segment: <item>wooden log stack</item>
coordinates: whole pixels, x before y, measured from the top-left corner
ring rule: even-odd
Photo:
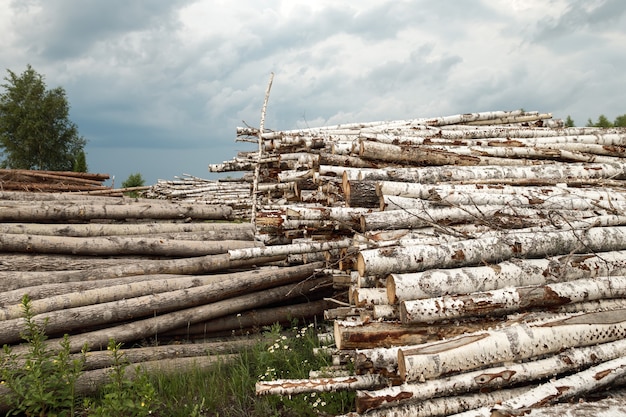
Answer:
[[[568,128],[541,112],[499,111],[386,122],[360,123],[286,131],[237,128],[237,140],[256,144],[257,152],[242,152],[231,160],[209,166],[210,172],[241,173],[241,177],[211,181],[189,176],[160,182],[145,192],[150,200],[56,194],[45,200],[3,193],[0,230],[0,343],[13,344],[19,351],[20,298],[29,293],[37,322],[48,321],[53,343],[62,333],[69,333],[72,349],[104,347],[110,337],[125,343],[176,338],[206,339],[227,334],[252,332],[260,326],[293,317],[320,315],[332,323],[335,361],[354,360],[354,372],[332,374],[318,373],[305,380],[258,381],[258,395],[348,390],[357,393],[353,416],[508,415],[555,410],[551,403],[590,398],[589,393],[618,387],[623,380],[626,321],[626,193],[625,129]],[[621,397],[616,390],[608,403],[614,410]]]
[[[66,171],[50,171],[18,169],[0,169],[0,190],[5,191],[57,192],[74,191],[97,191],[110,190],[110,187],[106,187],[102,183],[110,178],[108,174],[87,173]]]
[[[351,236],[353,245],[342,250],[336,267],[351,278],[334,280],[345,291],[335,299],[348,301],[346,306],[325,310],[326,319],[333,320],[336,353],[354,357],[355,373],[351,381],[328,379],[261,381],[256,385],[258,394],[288,395],[305,391],[355,390],[357,399],[353,415],[382,416],[450,415],[467,411],[468,415],[509,415],[573,398],[588,398],[589,393],[620,385],[626,320],[623,268],[626,263],[624,197],[626,129],[567,128],[547,114],[516,111],[479,113],[427,119],[356,124],[278,132],[238,128],[239,140],[262,143],[263,153],[240,154],[234,160],[209,166],[213,172],[250,171],[260,160],[257,228],[277,239],[310,238],[332,240]]]
[[[325,253],[350,246],[351,240],[334,243],[319,242],[319,247],[304,247],[301,243],[269,247],[258,239],[254,225],[235,217],[230,205],[152,199],[86,195],[78,193],[41,193],[6,191],[0,194],[0,345],[9,345],[14,353],[21,354],[27,349],[22,338],[25,327],[23,296],[29,295],[32,320],[43,327],[48,337],[47,347],[53,351],[59,348],[62,336],[68,334],[71,352],[78,353],[85,344],[94,355],[107,348],[110,338],[125,345],[128,359],[149,369],[162,369],[161,365],[171,364],[171,369],[210,366],[207,351],[224,356],[258,340],[262,327],[278,322],[289,324],[293,318],[312,319],[333,305],[326,300],[334,294],[332,274],[326,267]],[[77,388],[81,392],[92,392],[105,378],[106,361],[88,364],[90,374]],[[288,261],[293,252],[321,260],[307,263]],[[0,411],[6,407],[6,388],[0,386]],[[176,340],[176,347],[168,350],[155,347]]]

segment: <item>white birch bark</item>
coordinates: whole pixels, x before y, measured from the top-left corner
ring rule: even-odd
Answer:
[[[607,298],[618,298],[626,296],[626,276],[614,276],[577,280],[561,283],[520,287],[511,287],[485,292],[475,292],[465,295],[448,296],[417,300],[407,300],[400,303],[400,319],[405,324],[429,323],[437,321],[489,315],[504,315],[516,311],[521,312],[540,307],[549,308],[566,304],[597,300]]]
[[[232,250],[228,252],[231,260],[238,260],[259,258],[267,256],[286,255],[292,254],[307,253],[326,251],[333,249],[350,247],[353,242],[349,239],[341,239],[343,240],[319,242],[311,242],[286,245],[269,246],[260,248],[251,248]]]
[[[519,395],[527,391],[526,387],[518,388],[506,389],[485,393],[475,393],[467,395],[435,398],[416,403],[401,404],[395,407],[371,410],[362,416],[370,417],[428,417],[447,416],[451,414],[457,413],[491,404],[499,403]],[[361,416],[360,414],[352,413],[337,417],[357,417]]]
[[[566,348],[588,346],[623,339],[626,335],[626,309],[608,312],[585,313],[571,316],[567,318],[535,323],[514,325],[499,329],[472,333],[441,341],[415,346],[405,346],[398,353],[398,364],[400,377],[407,382],[436,378],[454,372],[466,371],[503,362],[520,360],[553,353]]]
[[[423,208],[404,208],[396,210],[374,211],[362,215],[360,220],[362,232],[377,230],[412,229],[425,227],[440,223],[446,225],[468,223],[480,223],[493,224],[500,228],[509,221],[518,228],[521,221],[526,228],[530,224],[539,225],[547,223],[545,210],[529,207],[510,207],[499,205],[492,205],[480,206],[472,205],[453,207],[440,207],[424,204]],[[599,212],[576,210],[562,210],[559,214],[570,221],[587,217],[596,217]]]
[[[455,395],[485,389],[491,390],[552,377],[584,368],[596,364],[623,356],[626,352],[626,339],[587,347],[571,349],[546,358],[528,362],[516,363],[457,374],[452,376],[415,383],[407,383],[397,386],[388,387],[373,391],[357,391],[357,397],[356,401],[357,411],[361,413],[372,408],[385,407],[404,402],[413,402],[422,401],[430,398]]]
[[[411,167],[406,168],[360,169],[360,179],[372,179],[392,181],[417,182],[424,184],[438,184],[444,182],[459,181],[514,180],[519,183],[525,180],[543,181],[547,183],[554,180],[565,182],[570,178],[583,179],[596,179],[623,178],[625,164],[608,164],[557,163],[527,166],[457,166]]]
[[[513,259],[488,266],[445,269],[433,269],[421,272],[404,274],[392,273],[387,278],[387,291],[390,303],[394,304],[400,301],[437,297],[445,295],[464,294],[479,291],[488,291],[506,287],[515,287],[540,284],[593,277],[626,274],[626,251],[616,251],[593,254],[585,254],[553,257],[545,259]]]
[[[369,374],[365,375],[353,375],[344,377],[300,379],[279,379],[271,381],[260,381],[256,382],[255,387],[256,395],[260,396],[265,395],[291,395],[314,392],[319,393],[326,392],[351,391],[373,387],[381,387],[389,383],[383,376],[375,374]]]
[[[387,293],[385,288],[353,288],[353,297],[354,305],[358,307],[364,307],[368,306],[384,304],[388,304],[388,300]]]
[[[592,367],[569,376],[556,379],[537,386],[521,394],[491,406],[486,406],[473,410],[464,416],[483,417],[490,417],[496,415],[520,415],[513,410],[524,410],[536,407],[540,407],[600,389],[612,383],[626,375],[626,357],[620,357]]]
[[[582,230],[553,231],[542,233],[529,234],[512,232],[499,237],[492,237],[455,242],[438,246],[418,245],[410,247],[394,247],[359,251],[357,259],[357,269],[360,275],[373,275],[380,276],[392,273],[415,272],[435,268],[450,268],[509,259],[513,257],[527,257],[534,258],[575,252],[590,251],[602,252],[626,249],[626,226],[599,227]]]

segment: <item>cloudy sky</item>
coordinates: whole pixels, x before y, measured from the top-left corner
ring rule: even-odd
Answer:
[[[252,145],[234,142],[236,126],[258,126],[264,95],[271,71],[275,73],[265,127],[282,130],[346,123],[438,116],[479,111],[525,109],[552,113],[558,119],[570,115],[579,126],[604,113],[611,121],[626,111],[626,1],[622,0],[244,0],[0,0],[0,61],[4,79],[8,69],[21,75],[28,63],[44,77],[48,88],[64,87],[71,107],[71,119],[88,142],[86,149],[89,171],[114,175],[116,187],[132,173],[140,172],[148,184],[186,174],[213,179],[206,165],[229,159],[242,150],[253,150]]]

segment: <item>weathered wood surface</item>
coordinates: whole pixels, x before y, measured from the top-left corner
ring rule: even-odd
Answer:
[[[152,202],[139,204],[81,204],[56,204],[50,205],[44,204],[14,205],[5,201],[0,204],[0,222],[21,222],[28,221],[32,222],[55,221],[106,219],[116,220],[133,219],[178,219],[223,220],[231,218],[233,210],[227,206],[215,206],[204,204],[168,204]]]
[[[281,270],[254,271],[217,280],[210,280],[207,284],[194,287],[149,294],[126,298],[122,290],[131,291],[127,286],[108,288],[103,292],[114,292],[108,296],[115,300],[93,304],[81,300],[81,296],[98,298],[102,291],[96,290],[74,296],[40,300],[36,304],[37,311],[45,311],[34,316],[32,320],[40,325],[45,325],[46,331],[52,334],[67,333],[80,329],[111,323],[115,323],[187,308],[249,293],[260,292],[267,289],[296,282],[315,275],[315,270],[321,266],[319,263],[280,269]],[[20,340],[24,325],[24,319],[19,318],[9,319],[8,311],[4,321],[0,321],[0,344],[14,343]],[[71,307],[72,303],[80,304],[80,307]],[[13,317],[18,313],[12,309]]]

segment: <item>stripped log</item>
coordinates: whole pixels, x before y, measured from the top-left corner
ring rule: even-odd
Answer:
[[[9,205],[4,201],[0,206],[0,221],[6,222],[10,221],[25,222],[23,221],[40,222],[78,220],[85,221],[97,219],[123,220],[128,219],[173,219],[222,220],[231,218],[233,211],[231,207],[225,206],[215,206],[204,204],[166,204],[153,201],[149,203],[115,204],[98,205],[94,204],[80,205],[70,204],[32,205],[25,206],[15,205]]]
[[[47,299],[40,300],[41,308],[48,312],[35,315],[31,321],[46,327],[46,333],[55,334],[98,325],[109,324],[195,306],[214,302],[223,299],[288,284],[313,276],[322,264],[310,264],[288,268],[262,271],[251,271],[246,274],[228,277],[218,281],[213,281],[201,286],[129,298],[123,298],[113,301],[97,304],[58,310],[53,310],[58,305],[46,306]],[[0,344],[19,342],[25,324],[24,318],[0,321]],[[120,288],[113,287],[110,291],[120,291]]]
[[[621,339],[616,341],[598,345],[574,349],[570,349],[547,358],[523,363],[513,363],[491,368],[461,373],[444,378],[435,379],[416,383],[408,383],[373,391],[357,391],[356,408],[357,412],[361,413],[373,408],[386,407],[405,402],[416,402],[426,400],[430,398],[457,395],[473,391],[498,389],[532,381],[537,381],[578,370],[623,356],[626,352],[626,341]]]
[[[357,260],[357,268],[360,275],[375,275],[380,276],[392,273],[415,272],[432,268],[449,268],[509,259],[513,257],[541,257],[565,253],[594,251],[601,252],[626,249],[626,227],[600,227],[583,230],[568,230],[529,234],[512,232],[499,237],[493,237],[455,242],[438,246],[422,245],[407,247],[393,247],[360,251]]]
[[[401,274],[393,273],[387,276],[386,283],[387,292],[390,305],[405,300],[412,300],[458,294],[465,294],[480,291],[488,291],[506,287],[514,287],[532,285],[603,276],[626,274],[626,251],[617,251],[592,254],[584,254],[559,256],[543,259],[521,259],[515,258],[492,265],[451,269],[432,269],[422,272]]]
[[[131,263],[84,270],[70,271],[56,271],[14,272],[0,273],[0,291],[4,291],[44,284],[74,282],[124,277],[141,275],[164,274],[198,275],[213,272],[223,271],[256,265],[261,265],[282,260],[286,256],[271,256],[231,261],[228,254],[220,254],[197,257],[176,259],[135,261]]]
[[[465,295],[446,296],[419,300],[406,300],[400,303],[400,319],[405,324],[429,323],[444,320],[450,320],[469,317],[478,317],[488,315],[504,315],[515,311],[520,312],[540,308],[551,308],[565,304],[610,298],[626,297],[626,276],[613,276],[575,280],[564,283],[559,283],[518,287],[511,287],[485,292],[476,292]]]
[[[398,367],[401,378],[408,382],[434,378],[454,372],[466,371],[502,362],[520,360],[557,352],[565,348],[589,346],[621,339],[626,336],[626,309],[607,312],[584,313],[542,322],[510,326],[500,329],[477,332],[460,336],[443,341],[430,343],[412,347],[407,346],[398,351]]]
[[[210,223],[205,222],[197,223],[161,223],[121,224],[98,224],[94,223],[84,224],[48,224],[26,223],[0,223],[0,234],[21,234],[78,237],[92,237],[134,235],[145,235],[195,233],[203,233],[207,240],[219,240],[223,239],[240,240],[254,240],[254,225],[247,223],[234,223],[230,222]]]
[[[479,322],[470,322],[459,324],[423,325],[425,326],[405,325],[398,322],[383,321],[379,322],[358,322],[335,320],[334,325],[334,336],[337,349],[361,349],[379,347],[385,347],[420,344],[487,328],[494,325],[495,320],[483,320]]]
[[[232,240],[210,241],[185,241],[147,237],[138,237],[116,236],[83,238],[73,237],[13,234],[0,234],[0,251],[6,252],[67,254],[101,256],[132,255],[182,257],[189,257],[227,253],[229,250],[258,247],[262,244],[252,241]]]
[[[254,293],[247,294],[185,309],[174,311],[157,316],[137,320],[79,334],[69,335],[70,349],[71,353],[80,352],[85,345],[90,349],[102,349],[106,347],[110,338],[122,343],[135,341],[150,337],[155,337],[167,331],[231,314],[235,314],[272,304],[279,300],[284,301],[310,295],[332,285],[331,279],[324,277],[305,280],[294,284],[289,284]],[[45,342],[46,348],[53,351],[59,347],[59,339],[50,339]],[[26,351],[25,347],[21,345],[13,348],[14,352],[19,354]]]
[[[236,314],[229,315],[204,322],[198,323],[163,333],[161,337],[170,337],[181,336],[188,337],[201,336],[205,337],[227,333],[230,334],[243,334],[254,333],[265,326],[270,326],[276,323],[283,325],[287,325],[291,324],[294,318],[311,321],[316,317],[322,317],[326,309],[330,308],[333,304],[329,301],[323,299],[319,300],[314,300],[303,303],[292,304],[276,307],[271,307],[251,310]]]
[[[381,375],[373,374],[375,375],[355,375],[343,377],[316,378],[308,379],[281,379],[270,381],[258,381],[255,386],[256,395],[291,395],[314,392],[320,393],[325,392],[352,391],[359,389],[373,389],[387,385],[388,381]]]

